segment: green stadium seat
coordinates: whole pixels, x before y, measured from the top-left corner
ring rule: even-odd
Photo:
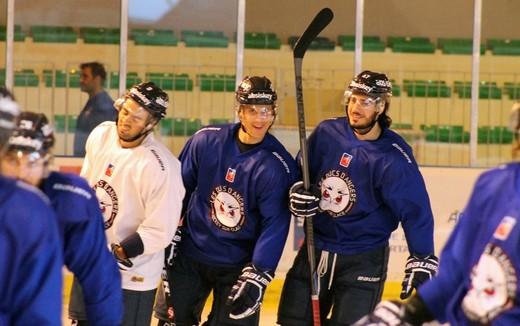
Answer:
[[[31,70],[24,70],[22,71],[15,71],[14,78],[14,85],[18,87],[37,87],[39,84],[39,77]]]
[[[65,115],[57,114],[55,115],[54,116],[54,131],[57,133],[64,133],[65,131],[65,125],[66,117]]]
[[[505,94],[509,96],[509,99],[513,100],[517,100],[520,99],[520,83],[518,82],[505,82],[504,85],[503,90]]]
[[[273,33],[264,33],[246,32],[244,36],[244,47],[254,49],[281,49],[281,40]]]
[[[228,48],[228,39],[222,32],[214,31],[198,31],[182,30],[181,33],[181,38],[185,43],[186,47],[207,47]]]
[[[441,49],[443,54],[473,54],[473,39],[449,38],[438,38],[438,48]],[[480,54],[485,54],[485,47],[482,43],[480,50]]]
[[[52,87],[63,88],[61,87],[80,88],[80,72],[76,70],[72,70],[68,73],[63,70],[58,70],[54,71],[54,75],[52,70],[43,70],[43,78],[45,82],[45,87]],[[68,87],[67,84],[67,79],[68,81]]]
[[[176,136],[184,136],[186,135],[187,119],[185,118],[174,118],[173,121],[173,135]]]
[[[173,119],[171,118],[163,118],[165,119],[161,119],[159,125],[160,134],[163,136],[171,136],[175,133],[173,133],[174,129]]]
[[[48,26],[36,25],[30,27],[31,32],[32,36],[34,42],[63,43],[76,43],[77,39],[77,34],[72,27],[68,26]]]
[[[173,31],[169,30],[159,29],[133,29],[130,34],[136,45],[141,45],[164,46],[175,46],[178,44],[178,40],[174,35]]]
[[[235,75],[204,74],[198,74],[197,77],[198,82],[201,91],[226,92],[235,92]]]
[[[128,72],[126,78],[126,89],[128,89],[134,85],[142,82],[142,79],[138,76],[137,72]],[[109,76],[109,88],[114,89],[118,89],[119,87],[119,72],[111,72]]]
[[[384,42],[377,36],[363,36],[363,52],[384,52],[386,46]],[[355,35],[339,35],[337,40],[343,51],[355,51]]]
[[[21,30],[21,25],[15,25],[14,28],[14,41],[19,42],[24,42],[26,37],[26,33]],[[4,25],[2,26],[0,26],[0,41],[5,41],[6,39],[6,26]]]
[[[491,50],[494,55],[520,55],[520,39],[488,39],[486,45],[489,50]]]
[[[502,99],[502,90],[498,87],[496,82],[481,81],[479,85],[479,99]],[[459,98],[466,99],[471,97],[471,82],[455,81],[454,84],[454,92],[458,94]]]
[[[111,28],[89,27],[80,27],[80,35],[83,39],[85,44],[120,44],[120,28]]]
[[[192,118],[192,119],[187,120],[186,129],[186,135],[189,136],[193,135],[196,132],[201,128],[202,124],[200,119],[196,118]]]
[[[334,41],[331,40],[326,37],[322,37],[318,36],[311,43],[308,50],[328,51],[332,51],[335,49],[335,45]],[[290,44],[291,48],[295,48],[294,47],[299,37],[297,36],[290,36],[288,40],[289,45]]]
[[[445,81],[439,80],[404,80],[403,82],[404,88],[407,93],[409,97],[439,97],[444,98],[451,97],[451,88],[446,85]]]
[[[389,36],[387,40],[387,45],[391,48],[393,52],[410,53],[430,53],[430,54],[435,52],[435,45],[426,37],[407,37],[393,36]]]
[[[480,126],[478,130],[477,136],[479,144],[511,144],[513,139],[513,132],[506,127],[502,126],[488,127],[490,126]]]
[[[193,80],[191,80],[187,74],[174,74],[170,73],[150,72],[146,72],[145,79],[153,82],[165,90],[188,91],[192,91],[193,87]]]
[[[77,116],[68,115],[67,117],[68,127],[68,132],[74,132],[76,128],[77,122]]]

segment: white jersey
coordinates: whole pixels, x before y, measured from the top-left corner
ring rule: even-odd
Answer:
[[[137,232],[142,240],[144,247],[144,253],[131,259],[134,266],[127,271],[121,271],[123,289],[142,291],[155,289],[159,281],[164,257],[164,249],[173,237],[179,221],[185,191],[182,180],[180,163],[163,144],[157,141],[151,133],[145,137],[141,145],[133,148],[122,148],[117,134],[117,128],[114,122],[104,122],[94,129],[87,140],[86,154],[81,173],[95,190],[103,212],[108,243],[118,243]]]

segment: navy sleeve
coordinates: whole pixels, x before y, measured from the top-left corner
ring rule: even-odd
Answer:
[[[182,167],[181,168],[182,177],[186,193],[183,200],[183,206],[181,214],[181,219],[185,214],[185,212],[188,206],[191,196],[197,185],[198,171],[198,164],[197,149],[198,143],[195,139],[196,135],[190,138],[185,145],[179,155],[179,159],[181,162]]]
[[[84,190],[91,196],[88,200],[76,194],[69,194],[68,200],[62,202],[62,206],[58,208],[60,214],[77,214],[79,222],[69,223],[66,227],[64,234],[65,244],[65,261],[68,267],[74,274],[82,287],[87,315],[90,323],[102,325],[115,325],[121,322],[123,314],[123,306],[121,278],[117,265],[108,248],[103,223],[103,217],[99,207],[99,204],[93,191],[85,186]]]
[[[271,173],[271,175],[262,177],[263,181],[261,185],[258,185],[257,192],[259,194],[258,203],[261,217],[261,230],[254,249],[252,261],[254,265],[262,270],[270,270],[274,272],[281,256],[290,226],[290,213],[288,209],[288,190],[293,181],[292,175],[289,174],[283,175]]]
[[[475,238],[479,234],[479,230],[483,227],[481,222],[478,218],[487,199],[483,201],[482,198],[477,199],[474,191],[467,206],[460,218],[459,221],[443,249],[440,259],[440,263],[438,274],[430,281],[422,285],[419,289],[419,293],[429,310],[436,318],[439,322],[445,322],[447,318],[447,304],[454,295],[454,290],[461,285],[465,276],[464,267],[469,265],[469,253],[471,253]],[[481,180],[476,182],[475,189],[481,189],[484,185]]]
[[[434,252],[433,229],[434,225],[433,216],[429,198],[423,178],[414,162],[408,163],[402,159],[399,163],[395,161],[390,163],[384,172],[383,181],[379,184],[384,201],[391,209],[393,213],[401,222],[406,238],[410,253],[423,256],[435,253]]]
[[[56,218],[50,207],[44,203],[39,197],[27,192],[22,195],[23,199],[12,201],[3,202],[0,208],[2,211],[0,219],[0,291],[2,298],[0,302],[0,325],[61,325],[62,293],[62,268],[63,264],[61,243],[56,223]]]

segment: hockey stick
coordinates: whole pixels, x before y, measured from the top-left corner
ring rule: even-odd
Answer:
[[[176,257],[178,248],[173,247],[178,246],[181,239],[180,233],[177,231],[182,227],[183,219],[182,217],[179,222],[177,227],[178,229],[174,235],[173,239],[165,251],[165,254],[163,268],[161,274],[161,280],[164,292],[166,308],[166,313],[168,320],[163,322],[162,326],[175,326],[175,314],[173,305],[171,301],[170,283],[169,282],[168,272],[172,265],[175,257]],[[169,253],[167,258],[166,253]]]
[[[299,136],[300,140],[300,153],[304,187],[307,191],[310,187],[310,180],[308,162],[308,157],[306,137],[302,81],[302,64],[304,55],[311,43],[324,28],[330,23],[333,18],[333,14],[332,10],[328,8],[323,8],[315,17],[302,35],[297,41],[293,50],[297,107]],[[305,229],[306,245],[311,277],[311,296],[314,326],[321,326],[319,300],[319,279],[316,271],[313,226],[312,217],[306,217],[305,221],[306,226]]]

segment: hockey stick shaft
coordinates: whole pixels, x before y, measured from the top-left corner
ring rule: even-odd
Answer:
[[[294,60],[295,78],[298,124],[300,147],[300,156],[304,187],[307,191],[310,187],[310,179],[308,161],[308,153],[306,137],[303,94],[302,75],[302,67],[304,54],[312,42],[321,31],[329,24],[333,17],[332,11],[328,8],[323,8],[315,17],[295,45],[293,52]],[[316,271],[313,223],[312,217],[306,217],[305,229],[306,245],[311,278],[311,295],[313,318],[313,322],[314,326],[320,326],[321,324],[319,297],[319,279]]]

